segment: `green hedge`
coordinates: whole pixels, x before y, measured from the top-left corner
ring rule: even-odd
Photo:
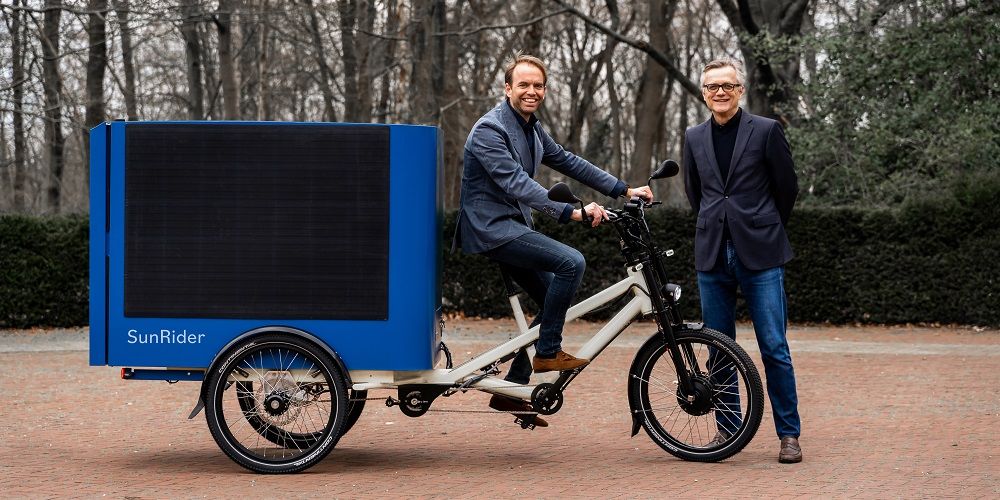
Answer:
[[[787,265],[786,283],[790,320],[796,322],[847,324],[854,323],[951,323],[1000,326],[1000,226],[991,217],[1000,196],[1000,186],[990,184],[967,186],[961,192],[891,210],[811,208],[796,209],[787,230],[797,257]],[[511,316],[496,266],[481,257],[457,254],[446,253],[443,283],[446,307],[471,315],[501,317]],[[668,275],[685,290],[681,305],[683,317],[695,320],[701,317],[693,258],[694,219],[690,211],[662,208],[651,211],[649,225],[663,247],[675,249],[675,256],[667,260]],[[593,293],[624,276],[615,231],[609,228],[588,231],[575,224],[560,226],[547,219],[539,221],[540,230],[582,250],[589,266],[578,299]],[[454,216],[448,218],[444,232],[449,243]],[[745,307],[740,300],[742,317],[746,318]]]
[[[786,268],[790,319],[795,322],[864,323],[955,323],[1000,327],[1000,226],[992,218],[1000,186],[988,184],[965,186],[960,192],[891,210],[804,208],[795,210],[788,230],[797,256]],[[82,217],[40,218],[0,215],[0,327],[69,326],[87,324],[87,220]],[[443,230],[443,293],[446,309],[476,316],[507,317],[511,315],[496,266],[483,257],[449,252],[455,214],[448,215]],[[667,260],[668,274],[685,289],[682,314],[693,321],[701,317],[693,261],[693,217],[689,211],[661,208],[651,211],[650,226],[664,247],[675,249],[675,256]],[[610,227],[589,231],[576,224],[560,225],[541,219],[539,229],[583,251],[589,265],[579,298],[595,292],[624,276],[615,233]]]
[[[88,221],[84,216],[50,217],[43,218],[4,214],[0,219],[0,328],[22,328],[36,326],[69,326],[86,325],[88,321]]]

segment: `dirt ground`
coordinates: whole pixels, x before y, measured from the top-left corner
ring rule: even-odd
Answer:
[[[120,380],[118,368],[87,366],[87,330],[0,331],[0,496],[19,498],[72,497],[165,498],[223,497],[292,498],[304,497],[463,498],[655,498],[840,497],[883,498],[942,497],[983,498],[1000,496],[1000,462],[995,446],[1000,427],[1000,332],[957,328],[792,326],[789,334],[799,389],[804,463],[787,465],[776,462],[778,444],[768,407],[758,435],[743,452],[721,463],[688,463],[666,454],[642,432],[631,439],[626,389],[627,369],[638,347],[652,331],[650,324],[635,323],[570,386],[562,411],[550,417],[548,429],[521,430],[507,414],[465,413],[456,410],[487,410],[488,394],[471,393],[438,399],[425,417],[410,418],[378,401],[370,401],[357,425],[324,461],[300,475],[258,476],[234,464],[217,448],[201,415],[188,421],[199,384]],[[448,322],[445,339],[455,356],[456,364],[508,338],[513,322],[496,320],[461,320]],[[572,352],[596,325],[576,321],[568,328],[564,345]],[[751,329],[743,325],[737,337],[760,365]]]

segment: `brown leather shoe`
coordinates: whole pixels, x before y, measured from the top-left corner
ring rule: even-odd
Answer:
[[[489,407],[496,410],[504,412],[535,412],[532,406],[528,403],[524,401],[494,394],[490,400]],[[537,427],[548,427],[548,423],[538,415],[535,415],[534,424]],[[523,418],[528,417],[528,414],[518,413],[514,415]]]
[[[533,358],[532,364],[534,373],[540,373],[554,371],[563,371],[570,370],[587,365],[590,361],[583,359],[577,358],[561,350],[556,353],[555,358],[541,358],[536,355]]]
[[[781,445],[779,455],[779,463],[797,463],[802,461],[802,455],[801,448],[796,437],[789,436],[781,437]]]

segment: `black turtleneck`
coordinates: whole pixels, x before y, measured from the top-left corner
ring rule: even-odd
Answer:
[[[737,113],[724,125],[719,125],[713,115],[711,127],[714,150],[724,185],[725,185],[728,175],[740,122],[742,114],[742,109],[739,109]]]
[[[713,145],[720,172],[722,178],[723,186],[726,185],[737,136],[742,115],[742,109],[739,109],[735,115],[723,125],[718,125],[713,115],[711,126]],[[723,227],[722,250],[719,254],[720,258],[725,255],[725,247],[726,241],[732,239],[727,219]]]

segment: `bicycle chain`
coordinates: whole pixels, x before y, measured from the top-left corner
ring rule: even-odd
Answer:
[[[495,414],[504,413],[516,415],[539,415],[539,413],[535,411],[511,411],[489,410],[462,410],[436,409],[428,408],[426,412],[460,413],[480,413]],[[350,402],[367,401],[385,401],[387,397],[370,397],[366,398],[349,399]],[[523,387],[523,385],[511,385],[509,386],[504,386],[490,387],[490,389],[509,388]],[[485,392],[485,389],[473,388],[469,388],[465,390],[477,390]]]

